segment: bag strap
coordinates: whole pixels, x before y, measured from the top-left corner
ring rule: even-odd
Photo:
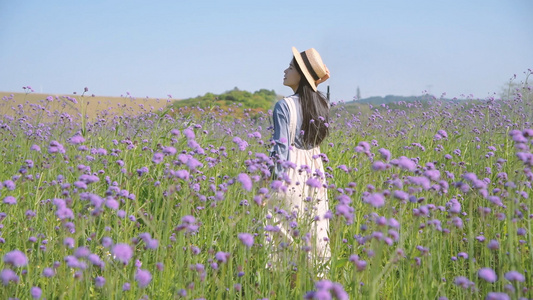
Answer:
[[[290,144],[288,145],[293,145],[294,143],[296,131],[297,115],[296,111],[296,107],[292,98],[288,97],[289,98],[285,98],[286,103],[288,104],[290,116],[289,119],[289,124]]]

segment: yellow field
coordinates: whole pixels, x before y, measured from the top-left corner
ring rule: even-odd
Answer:
[[[38,118],[43,121],[52,121],[60,117],[68,115],[74,119],[78,119],[83,111],[81,107],[85,107],[85,113],[91,121],[97,118],[111,118],[116,115],[126,116],[133,116],[157,111],[164,108],[169,103],[167,99],[140,98],[126,97],[115,97],[83,95],[56,95],[32,93],[27,94],[21,93],[0,92],[0,115],[6,115],[14,116],[18,114],[33,118]]]

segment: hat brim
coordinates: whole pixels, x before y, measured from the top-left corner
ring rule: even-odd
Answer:
[[[315,83],[315,81],[310,73],[307,69],[304,62],[300,52],[294,47],[292,47],[292,49],[293,55],[304,76],[311,87],[315,92],[317,91],[317,87]]]

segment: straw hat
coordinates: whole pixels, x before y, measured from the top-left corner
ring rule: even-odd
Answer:
[[[327,74],[326,68],[318,52],[313,48],[311,48],[305,51],[300,53],[295,47],[292,47],[292,51],[295,59],[302,72],[310,85],[314,91],[317,91],[316,81],[323,77]]]

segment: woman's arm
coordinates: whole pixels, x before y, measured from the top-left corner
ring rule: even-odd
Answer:
[[[285,100],[281,100],[276,103],[273,112],[273,119],[274,131],[273,138],[274,144],[271,155],[277,158],[278,160],[283,161],[289,160],[289,145],[290,137],[289,126],[290,122],[289,117],[290,115],[288,106]],[[276,164],[273,171],[273,178],[280,178],[285,171],[281,164],[277,163]]]

